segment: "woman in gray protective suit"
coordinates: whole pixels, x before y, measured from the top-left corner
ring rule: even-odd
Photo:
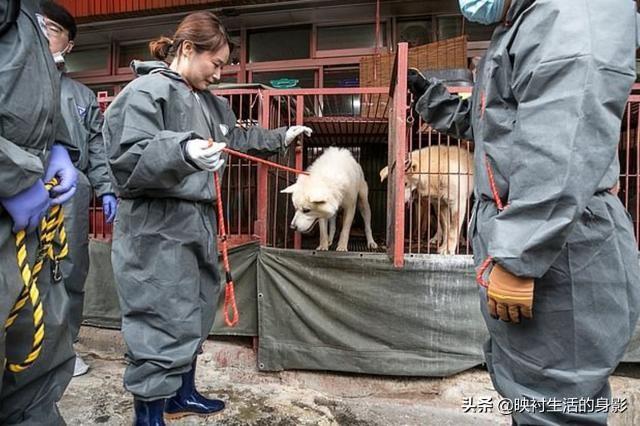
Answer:
[[[206,88],[220,78],[222,67],[229,59],[230,49],[227,33],[218,18],[210,12],[198,12],[189,15],[181,22],[172,40],[163,37],[149,45],[158,62],[135,62],[131,65],[139,76],[120,93],[105,114],[104,136],[114,188],[121,199],[113,237],[112,260],[122,313],[122,330],[127,346],[128,365],[124,377],[125,388],[134,395],[136,424],[163,425],[163,411],[170,418],[193,414],[207,415],[224,409],[223,401],[203,397],[194,389],[195,359],[213,324],[220,286],[216,241],[215,192],[212,172],[220,169],[224,161],[219,157],[224,144],[241,151],[275,152],[283,149],[302,133],[310,134],[310,129],[300,126],[270,130],[254,127],[244,129],[236,126],[236,117],[225,100],[211,94]],[[207,138],[217,142],[210,147]]]
[[[468,19],[485,24],[499,23],[479,70],[471,101],[450,95],[441,84],[410,71],[409,85],[417,100],[416,109],[436,130],[475,142],[475,205],[470,225],[476,266],[481,270],[488,264],[488,289],[481,288],[481,309],[491,337],[485,348],[486,361],[495,388],[503,397],[516,400],[527,409],[513,413],[514,423],[525,425],[605,425],[607,420],[606,400],[611,397],[608,378],[621,360],[637,322],[640,284],[637,250],[632,225],[619,199],[609,191],[617,184],[619,169],[617,150],[622,115],[635,77],[636,25],[635,3],[630,0],[460,0],[461,11]]]

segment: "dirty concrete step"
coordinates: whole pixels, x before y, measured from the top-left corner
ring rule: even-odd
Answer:
[[[224,425],[436,425],[511,425],[510,419],[498,413],[465,413],[462,407],[464,398],[490,398],[496,402],[500,398],[493,388],[488,374],[482,369],[473,369],[448,378],[409,378],[306,371],[289,371],[266,373],[257,371],[255,354],[250,339],[205,341],[204,354],[199,357],[197,384],[200,390],[208,396],[218,396],[227,402],[228,406],[223,413],[208,418],[188,417],[170,424],[181,425],[219,424]],[[103,424],[110,425],[130,424],[132,417],[132,398],[123,388],[122,375],[126,366],[123,355],[125,348],[119,331],[82,327],[78,348],[92,368],[88,374],[73,380],[60,403],[60,409],[69,425]],[[611,378],[615,397],[627,399],[627,411],[610,416],[610,424],[616,426],[630,426],[640,423],[640,368],[635,365],[626,365],[620,369],[623,375]]]

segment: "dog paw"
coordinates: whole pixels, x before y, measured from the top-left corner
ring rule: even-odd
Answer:
[[[429,240],[429,244],[431,245],[438,246],[441,244],[441,237],[440,237],[436,235],[437,236],[435,236]]]
[[[348,250],[347,245],[344,245],[338,244],[337,248],[336,246],[336,251],[345,252],[349,251]]]
[[[372,241],[368,243],[368,248],[373,250],[378,249],[378,244],[373,241]]]
[[[327,244],[321,244],[315,249],[318,251],[327,251],[329,249],[329,245]]]
[[[452,248],[442,247],[438,249],[438,254],[442,255],[451,256],[455,255],[455,249]]]

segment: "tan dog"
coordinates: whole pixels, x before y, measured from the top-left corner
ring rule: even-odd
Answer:
[[[405,177],[404,182],[405,202],[410,203],[415,190],[421,199],[425,198],[438,208],[436,241],[439,254],[454,255],[458,246],[463,219],[473,188],[473,156],[467,149],[455,146],[433,146],[411,152],[411,158],[405,162]],[[381,182],[388,178],[388,166],[380,171]],[[429,213],[429,206],[422,211]]]

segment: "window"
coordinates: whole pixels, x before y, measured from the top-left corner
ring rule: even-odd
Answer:
[[[397,40],[400,42],[408,42],[410,47],[430,43],[438,40],[442,40],[451,38],[466,34],[469,41],[486,41],[490,40],[496,25],[483,25],[464,20],[464,29],[461,15],[453,16],[426,17],[409,21],[399,21],[397,24]]]
[[[151,54],[149,48],[148,42],[139,42],[133,43],[122,44],[119,46],[118,65],[119,68],[128,68],[132,60],[141,60],[145,61],[154,59]]]
[[[437,19],[437,34],[438,40],[443,40],[455,37],[462,35],[462,16],[438,16]]]
[[[358,25],[321,27],[317,27],[317,50],[336,50],[345,49],[372,48],[376,48],[376,28],[375,24],[362,24]],[[381,46],[386,46],[386,25],[381,22],[380,29],[380,34]]]
[[[252,31],[248,34],[249,62],[259,62],[309,58],[310,54],[310,37],[311,31],[310,27],[297,27],[285,29]]]
[[[291,80],[298,80],[294,87],[299,88],[311,88],[315,87],[315,70],[297,70],[293,71],[260,72],[253,73],[252,80],[253,83],[261,83],[270,86],[276,85],[278,80],[282,80],[286,79]]]
[[[433,22],[430,16],[423,19],[408,21],[401,21],[397,23],[397,30],[398,34],[397,38],[398,42],[408,42],[409,47],[413,47],[426,44],[433,42]]]
[[[486,41],[491,40],[493,32],[497,25],[484,25],[471,22],[465,19],[464,23],[465,27],[465,32],[468,36],[468,41]]]
[[[228,64],[231,65],[239,65],[241,62],[241,37],[240,32],[230,32],[229,37],[233,48],[231,52]]]
[[[65,57],[66,68],[68,72],[102,71],[106,74],[109,74],[109,62],[110,50],[108,46],[101,46],[92,48],[75,50]]]
[[[357,94],[351,95],[328,95],[323,97],[322,108],[322,112],[324,116],[354,116],[360,114],[361,96]],[[325,88],[359,87],[359,67],[325,67],[323,77],[323,84]]]
[[[327,67],[324,69],[323,80],[323,87],[329,88],[350,87],[359,87],[359,67]]]
[[[238,80],[237,75],[238,74],[228,74],[226,75],[222,75],[220,81],[221,84],[236,84]]]

